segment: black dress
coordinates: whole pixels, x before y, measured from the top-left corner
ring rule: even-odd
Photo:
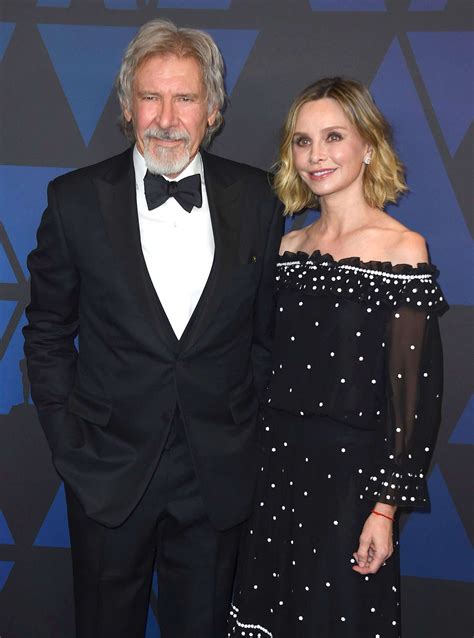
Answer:
[[[394,524],[395,552],[375,575],[363,576],[351,570],[362,527],[375,501],[423,509],[429,505],[425,476],[439,426],[442,388],[442,357],[437,316],[448,307],[436,282],[436,269],[428,264],[392,266],[389,262],[361,262],[357,257],[338,261],[317,251],[311,255],[286,252],[277,267],[278,299],[272,377],[262,415],[263,454],[254,511],[244,536],[228,632],[229,638],[394,638],[400,636],[400,611],[398,529]]]

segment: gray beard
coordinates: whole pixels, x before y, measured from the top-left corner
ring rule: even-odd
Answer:
[[[176,175],[182,172],[189,164],[191,160],[189,146],[190,139],[186,133],[165,129],[148,129],[144,135],[144,157],[147,168],[152,174],[169,175]],[[152,152],[149,141],[155,138],[163,140],[183,140],[185,145],[180,148],[176,149],[155,146]]]

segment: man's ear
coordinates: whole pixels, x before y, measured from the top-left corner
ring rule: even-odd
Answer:
[[[128,108],[123,105],[122,106],[122,112],[124,117],[127,122],[131,122],[132,120],[132,114]]]
[[[218,108],[216,107],[212,109],[207,118],[208,126],[212,126],[215,122],[218,112]]]

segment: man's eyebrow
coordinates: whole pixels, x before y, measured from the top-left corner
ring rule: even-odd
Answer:
[[[172,95],[175,97],[191,97],[195,98],[199,97],[199,93],[195,92],[190,92],[182,91],[174,94]],[[146,90],[146,88],[142,89],[137,90],[138,95],[154,95],[158,96],[162,94],[160,91],[152,90]]]

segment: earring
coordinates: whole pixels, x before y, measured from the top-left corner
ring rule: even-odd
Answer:
[[[363,161],[365,163],[363,164],[369,165],[371,162],[371,158],[370,156],[366,156]]]

